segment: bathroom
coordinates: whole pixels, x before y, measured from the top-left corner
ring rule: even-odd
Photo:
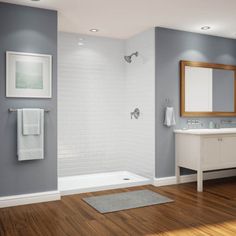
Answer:
[[[28,210],[23,205],[40,203],[47,208],[49,216],[59,215],[67,204],[66,216],[71,217],[68,212],[74,207],[79,210],[86,209],[88,215],[97,215],[92,220],[101,216],[83,205],[79,206],[83,197],[98,196],[107,193],[114,193],[150,190],[171,199],[174,203],[151,206],[149,213],[144,211],[149,207],[129,210],[125,212],[111,213],[111,218],[121,214],[126,219],[142,221],[142,215],[160,217],[159,213],[168,212],[170,204],[174,204],[176,211],[180,212],[182,201],[191,195],[191,201],[202,206],[200,201],[207,202],[215,182],[231,186],[235,185],[236,168],[236,158],[229,151],[229,165],[211,167],[207,169],[195,167],[181,160],[189,150],[189,156],[201,151],[205,144],[201,143],[206,134],[217,139],[217,144],[236,134],[236,108],[226,114],[215,113],[189,114],[183,108],[183,69],[180,61],[196,63],[206,63],[205,68],[209,68],[209,64],[222,67],[224,65],[235,72],[236,58],[236,37],[227,31],[218,29],[213,23],[201,21],[192,28],[178,22],[174,25],[158,23],[133,25],[129,21],[123,31],[121,26],[106,28],[105,22],[79,23],[71,15],[76,16],[70,1],[70,10],[54,1],[25,1],[20,4],[18,0],[10,1],[0,1],[0,137],[0,226],[4,225],[1,216],[9,209],[11,216],[16,206],[20,213]],[[49,82],[43,81],[43,86],[47,87],[43,96],[23,89],[12,89],[10,82],[12,61],[8,58],[16,56],[48,56]],[[43,144],[43,158],[20,160],[18,152],[19,144],[18,127],[23,122],[18,120],[18,110],[35,109],[43,110]],[[222,199],[228,207],[236,196],[224,190],[220,199],[214,195],[220,205]],[[195,145],[199,150],[192,149],[192,143],[181,143],[184,136],[190,139],[190,135],[199,137],[200,142]],[[171,112],[171,121],[168,125],[168,107]],[[195,98],[200,101],[202,90]],[[155,229],[142,235],[151,235]],[[185,210],[191,218],[191,211]],[[211,226],[215,220],[210,217]],[[192,13],[199,13],[196,8]],[[75,9],[80,9],[76,3]],[[155,12],[149,7],[149,12]]]

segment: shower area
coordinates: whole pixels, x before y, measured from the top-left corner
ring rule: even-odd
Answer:
[[[155,32],[153,28],[126,39],[117,39],[70,33],[59,32],[58,39],[58,154],[58,187],[62,195],[143,185],[152,183],[155,172],[155,70]]]

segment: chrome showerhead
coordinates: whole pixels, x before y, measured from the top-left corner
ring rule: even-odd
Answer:
[[[124,56],[124,58],[127,63],[131,63],[132,61],[132,56],[136,56],[137,57],[138,56],[138,52],[134,52],[136,53],[132,53],[132,54],[128,56]]]
[[[132,62],[131,57],[132,56],[124,56],[125,61],[129,63],[131,63]]]

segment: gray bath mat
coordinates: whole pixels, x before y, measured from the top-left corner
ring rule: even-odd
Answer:
[[[148,206],[158,204],[173,202],[173,200],[152,191],[148,190],[140,190],[138,191],[125,192],[121,193],[113,194],[98,196],[93,197],[83,198],[84,201],[101,213],[105,213],[118,211],[122,210],[135,208]]]

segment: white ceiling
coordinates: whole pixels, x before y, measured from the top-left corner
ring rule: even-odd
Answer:
[[[37,7],[57,10],[59,13],[59,31],[73,32],[85,34],[90,34],[118,38],[127,38],[151,27],[158,26],[194,32],[203,33],[232,38],[236,38],[236,0],[147,0],[42,0],[39,2],[34,2],[30,0],[0,0],[6,2]],[[200,28],[205,25],[212,26],[211,30],[203,32]],[[92,33],[88,30],[92,28],[97,28],[101,31],[97,33]]]

